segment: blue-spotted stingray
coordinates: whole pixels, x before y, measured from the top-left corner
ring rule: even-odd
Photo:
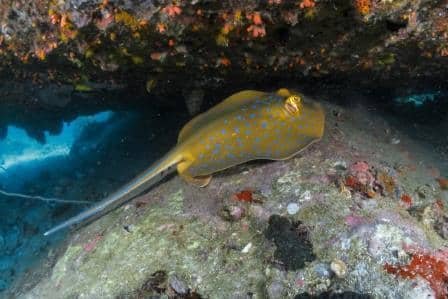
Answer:
[[[156,177],[175,167],[180,176],[188,182],[204,188],[209,182],[212,174],[239,164],[255,159],[284,160],[290,158],[312,143],[321,139],[324,131],[325,116],[324,111],[320,105],[304,98],[301,94],[284,89],[280,89],[276,92],[271,93],[249,90],[239,92],[229,97],[222,102],[194,118],[183,127],[179,134],[177,145],[161,159],[131,181],[93,207],[47,231],[45,235],[51,234],[59,230],[97,217],[139,194],[149,187]]]

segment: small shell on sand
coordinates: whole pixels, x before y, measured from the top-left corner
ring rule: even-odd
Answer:
[[[347,272],[347,267],[345,263],[341,260],[337,259],[335,259],[331,262],[330,267],[331,269],[335,274],[338,278],[342,278],[346,276]]]

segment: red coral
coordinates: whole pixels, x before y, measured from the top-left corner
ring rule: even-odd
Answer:
[[[354,2],[354,6],[358,13],[362,15],[366,15],[370,13],[371,12],[372,4],[371,0],[355,0]]]
[[[247,31],[252,33],[252,36],[255,38],[260,37],[264,37],[266,34],[265,27],[263,26],[256,25],[252,25],[247,28]]]
[[[181,14],[182,10],[179,6],[173,5],[169,5],[162,9],[162,12],[166,14],[171,17],[174,17]]]
[[[407,207],[405,208],[410,208],[412,205],[412,197],[410,195],[406,194],[402,194],[401,197],[401,202]]]
[[[412,256],[411,260],[408,265],[398,265],[396,266],[388,264],[384,265],[385,270],[390,274],[394,274],[400,277],[408,279],[413,279],[419,276],[428,282],[435,294],[437,299],[446,299],[448,295],[448,248],[440,250],[433,254],[422,251],[415,252]]]
[[[353,189],[357,189],[358,187],[358,182],[354,176],[350,175],[346,177],[344,184],[348,187],[352,188]]]
[[[263,201],[263,196],[258,193],[251,190],[243,190],[232,195],[232,199],[234,200],[251,203],[262,203]]]
[[[236,199],[240,201],[251,202],[254,200],[253,195],[253,191],[248,190],[244,190],[235,194]]]
[[[448,179],[443,177],[440,177],[436,179],[439,184],[440,188],[443,190],[448,190]]]
[[[231,61],[226,57],[221,57],[223,58],[218,58],[217,62],[217,66],[222,66],[220,65],[227,67],[231,65]]]
[[[259,12],[255,12],[253,15],[252,19],[254,24],[257,25],[262,25],[263,23],[261,16]]]
[[[299,6],[301,9],[308,8],[312,8],[316,5],[315,4],[314,0],[304,0],[300,2]]]
[[[262,17],[261,19],[261,15],[258,11],[253,13],[247,13],[246,16],[247,19],[252,21],[254,25],[250,25],[247,29],[247,32],[250,32],[254,38],[260,37],[264,37],[266,34],[265,26],[263,24]]]

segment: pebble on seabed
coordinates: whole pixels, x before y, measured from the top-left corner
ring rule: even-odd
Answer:
[[[333,271],[338,278],[342,278],[346,276],[347,272],[347,267],[345,263],[342,260],[336,259],[332,261],[330,265],[331,270]]]
[[[287,206],[287,210],[288,214],[292,215],[296,214],[299,210],[299,205],[296,203],[289,203]]]

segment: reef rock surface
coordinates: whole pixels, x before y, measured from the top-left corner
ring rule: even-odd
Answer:
[[[341,292],[361,298],[446,298],[448,260],[447,219],[448,192],[437,179],[448,171],[448,166],[437,152],[410,138],[407,132],[394,122],[371,114],[368,109],[353,107],[348,109],[325,103],[328,117],[324,139],[287,161],[247,163],[218,174],[207,188],[200,189],[188,185],[175,175],[122,207],[74,233],[59,257],[44,270],[48,275],[38,280],[27,279],[15,296],[23,298],[147,298],[151,296],[171,298],[318,298],[313,296],[332,293],[337,299]]]
[[[39,0],[35,1],[11,0],[0,3],[0,70],[3,78],[29,79],[45,88],[55,83],[71,84],[76,90],[86,91],[98,88],[96,84],[119,85],[124,84],[146,89],[153,94],[181,94],[186,90],[210,89],[218,87],[264,85],[275,80],[330,78],[342,82],[349,80],[354,84],[373,84],[379,82],[384,85],[399,84],[403,87],[430,83],[434,85],[442,84],[447,75],[448,37],[447,1],[389,0],[346,0],[334,1],[312,0],[236,0],[213,1],[203,0],[118,1],[112,0],[69,1]]]

